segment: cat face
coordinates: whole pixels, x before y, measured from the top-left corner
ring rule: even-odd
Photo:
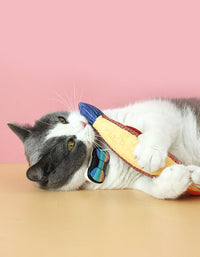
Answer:
[[[31,180],[36,182],[38,186],[45,189],[64,190],[71,190],[78,189],[85,181],[84,174],[87,168],[90,155],[91,155],[93,145],[95,138],[95,134],[92,128],[88,123],[85,118],[78,113],[60,112],[54,112],[46,115],[37,121],[33,127],[27,126],[20,126],[13,124],[7,124],[17,136],[21,139],[24,144],[25,150],[25,154],[30,165],[30,167],[27,171],[27,177]]]

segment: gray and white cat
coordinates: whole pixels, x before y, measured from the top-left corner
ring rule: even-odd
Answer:
[[[139,136],[139,142],[133,154],[135,155],[139,165],[146,170],[154,171],[164,166],[168,151],[173,154],[185,164],[183,165],[174,165],[165,169],[158,178],[150,178],[139,173],[130,167],[124,162],[114,153],[108,149],[110,156],[110,161],[106,173],[105,181],[101,184],[88,183],[85,178],[85,173],[88,167],[92,151],[95,145],[100,143],[100,138],[95,133],[93,129],[88,123],[86,119],[77,112],[56,112],[47,114],[37,121],[33,127],[29,126],[21,126],[9,123],[8,125],[24,144],[25,150],[25,154],[30,165],[28,172],[28,178],[35,181],[38,187],[51,190],[63,190],[61,191],[84,189],[121,189],[128,188],[141,190],[159,199],[174,199],[183,194],[191,183],[200,184],[200,100],[196,99],[151,99],[153,100],[140,101],[126,107],[103,111],[108,117],[126,125],[135,127],[144,133]]]

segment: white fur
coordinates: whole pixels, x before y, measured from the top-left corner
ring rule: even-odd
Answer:
[[[156,99],[137,103],[125,107],[112,110],[107,110],[103,112],[110,118],[127,125],[135,127],[144,133],[139,138],[139,143],[135,150],[134,154],[140,166],[147,170],[155,171],[159,168],[164,166],[168,151],[173,154],[183,162],[187,166],[179,165],[174,165],[164,170],[159,177],[152,179],[141,174],[135,171],[131,168],[110,150],[110,161],[105,181],[101,184],[85,183],[84,174],[88,164],[85,163],[68,184],[59,190],[73,190],[81,187],[85,189],[112,189],[133,188],[141,190],[155,197],[163,199],[167,198],[172,199],[177,197],[184,193],[187,188],[192,182],[200,184],[200,151],[200,145],[196,121],[196,119],[192,111],[188,106],[183,113],[173,104],[169,101],[161,99]],[[67,135],[76,135],[78,139],[84,141],[88,148],[88,155],[91,154],[92,144],[95,138],[94,132],[90,125],[84,127],[81,121],[87,122],[79,113],[72,113],[69,117],[69,124],[59,124],[50,132],[46,139],[56,136]]]

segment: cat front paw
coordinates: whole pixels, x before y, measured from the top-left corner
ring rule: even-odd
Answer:
[[[163,170],[160,176],[154,178],[153,181],[154,182],[153,193],[154,196],[160,199],[175,199],[184,193],[192,182],[191,179],[191,175],[189,170],[188,167],[187,167],[183,165],[175,164]]]
[[[139,142],[135,149],[134,153],[132,154],[135,156],[139,166],[144,170],[152,172],[164,167],[166,163],[167,154],[169,154],[160,146],[152,143],[151,140],[145,140],[145,136],[143,134],[139,136]]]

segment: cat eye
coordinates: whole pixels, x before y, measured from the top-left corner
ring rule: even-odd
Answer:
[[[61,123],[66,124],[68,123],[64,117],[60,116],[58,117]]]
[[[74,148],[75,142],[73,140],[69,140],[67,145],[68,149],[68,151],[70,151]]]

